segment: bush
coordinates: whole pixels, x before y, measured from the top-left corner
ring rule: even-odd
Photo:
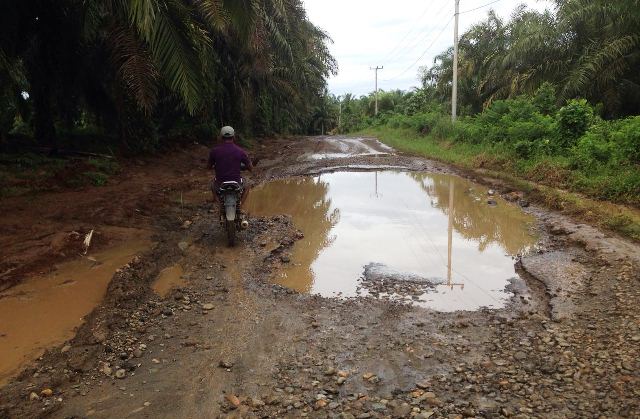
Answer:
[[[553,115],[557,111],[556,100],[556,93],[555,88],[552,84],[548,82],[544,82],[537,90],[534,95],[532,102],[539,112],[543,115]]]
[[[633,117],[618,121],[614,124],[616,129],[611,134],[611,140],[615,145],[616,157],[617,163],[639,165],[640,163],[640,116]]]
[[[565,147],[574,145],[577,139],[586,133],[593,120],[593,108],[589,105],[585,99],[572,99],[557,112],[558,130],[559,137],[557,139],[560,145]]]

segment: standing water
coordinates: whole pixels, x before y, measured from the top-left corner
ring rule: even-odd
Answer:
[[[47,348],[60,344],[74,335],[76,328],[82,324],[84,316],[90,313],[102,300],[113,275],[117,269],[129,262],[136,254],[148,248],[151,244],[147,233],[143,231],[136,231],[138,237],[133,239],[118,247],[96,253],[90,257],[75,260],[58,265],[56,270],[49,274],[30,279],[0,294],[0,385],[4,384],[23,364],[40,356]]]
[[[483,307],[502,308],[510,295],[504,288],[515,275],[514,257],[530,250],[536,242],[536,237],[529,232],[533,218],[499,197],[490,197],[498,204],[490,206],[487,201],[487,189],[457,176],[437,174],[393,171],[377,172],[336,172],[313,177],[304,177],[273,181],[251,190],[246,207],[247,211],[254,216],[292,215],[294,223],[306,236],[294,245],[291,261],[274,280],[279,284],[306,293],[349,297],[370,292],[366,285],[381,279],[401,290],[404,283],[421,284],[419,295],[412,293],[414,303],[441,311],[474,310]],[[386,289],[387,296],[394,293]]]

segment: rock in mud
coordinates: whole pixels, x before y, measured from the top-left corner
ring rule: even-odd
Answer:
[[[115,377],[119,379],[124,379],[126,376],[126,370],[124,369],[118,369],[115,374]]]
[[[430,382],[427,380],[422,380],[418,382],[416,382],[416,387],[420,389],[428,389],[430,386]]]
[[[364,275],[364,281],[378,281],[383,280],[395,282],[410,282],[419,283],[431,286],[434,286],[445,282],[444,278],[438,278],[434,277],[430,278],[408,272],[401,272],[380,263],[371,263],[365,266]]]
[[[232,394],[227,394],[225,397],[230,407],[234,409],[238,408],[241,404],[241,403],[240,399],[236,396]]]
[[[234,365],[234,363],[229,360],[220,360],[219,363],[219,367],[227,369],[231,369]]]
[[[202,309],[205,310],[212,310],[214,307],[215,306],[211,303],[204,303],[206,304],[202,304]]]
[[[53,390],[49,388],[44,388],[40,393],[41,396],[46,397],[51,397],[53,394]]]

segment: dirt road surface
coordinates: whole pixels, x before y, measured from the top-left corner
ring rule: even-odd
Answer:
[[[55,263],[76,259],[86,231],[98,230],[97,250],[125,246],[132,230],[148,232],[153,243],[115,273],[99,306],[86,315],[73,336],[52,346],[38,359],[19,366],[23,370],[0,388],[0,417],[107,418],[207,418],[222,417],[415,418],[444,417],[595,418],[640,416],[640,246],[527,203],[524,210],[533,217],[538,246],[513,261],[517,274],[509,287],[512,297],[502,309],[443,312],[371,295],[343,299],[298,293],[272,283],[272,278],[287,267],[290,253],[305,235],[287,214],[252,219],[235,248],[227,248],[208,193],[209,174],[203,169],[206,147],[194,144],[190,149],[135,163],[106,187],[14,199],[2,203],[2,278],[5,288],[27,278],[52,270]],[[342,170],[396,170],[461,175],[495,190],[495,196],[519,194],[496,180],[471,176],[435,162],[398,154],[372,139],[312,138],[274,140],[257,148],[255,155],[262,160],[249,179],[254,186],[270,180]],[[160,297],[151,287],[160,273],[178,285]],[[49,323],[44,317],[40,326],[45,334]]]

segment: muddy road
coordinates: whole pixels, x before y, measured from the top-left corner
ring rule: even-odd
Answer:
[[[210,202],[204,145],[137,163],[105,187],[3,202],[2,240],[4,289],[0,295],[0,417],[106,418],[319,417],[357,418],[502,417],[636,417],[640,416],[640,246],[535,206],[525,195],[496,180],[474,176],[428,160],[399,154],[372,139],[316,137],[291,140],[275,140],[256,148],[260,163],[250,179],[253,189],[247,203],[251,228],[241,233],[236,248],[228,248]],[[98,233],[95,245],[86,256],[79,256],[81,239],[92,228]],[[55,300],[38,315],[28,308],[45,306],[55,295]],[[90,281],[111,272],[106,281]]]

